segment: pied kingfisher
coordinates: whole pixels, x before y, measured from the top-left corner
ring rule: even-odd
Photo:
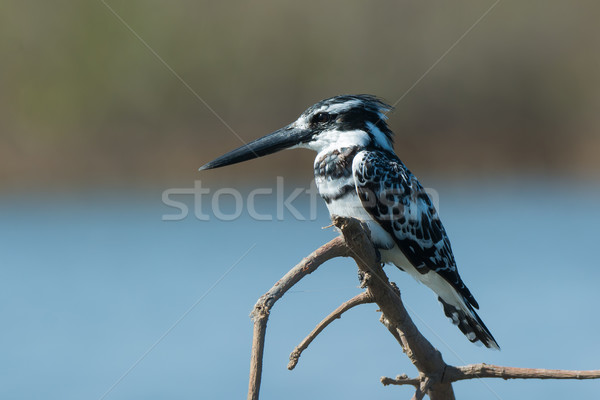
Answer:
[[[307,148],[317,152],[314,167],[315,180],[320,195],[325,201],[331,215],[356,218],[365,222],[370,227],[373,242],[380,252],[382,262],[393,264],[430,288],[436,293],[445,313],[459,328],[471,342],[482,342],[486,347],[500,349],[497,343],[474,309],[479,309],[478,304],[459,275],[447,234],[429,197],[414,175],[406,167],[393,151],[393,134],[387,125],[385,113],[393,108],[372,95],[342,95],[320,101],[303,112],[297,120],[287,126],[228,153],[203,166],[200,170],[216,168],[271,154],[284,149]]]

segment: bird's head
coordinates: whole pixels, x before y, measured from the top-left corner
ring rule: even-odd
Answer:
[[[200,170],[212,169],[260,157],[286,149],[297,148],[307,148],[320,152],[329,148],[354,147],[369,147],[392,151],[393,142],[392,133],[385,122],[387,118],[385,113],[393,108],[372,95],[342,95],[323,100],[315,104],[302,113],[298,119],[290,124],[270,134],[255,140],[202,166]]]

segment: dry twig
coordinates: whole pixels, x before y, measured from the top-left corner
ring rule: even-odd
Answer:
[[[373,301],[368,292],[362,292],[356,296],[341,305],[321,321],[313,330],[293,351],[290,356],[290,361],[287,368],[291,370],[295,368],[302,353],[316,337],[320,333],[332,322],[336,319],[341,318],[342,314],[352,308],[364,303],[372,303]]]

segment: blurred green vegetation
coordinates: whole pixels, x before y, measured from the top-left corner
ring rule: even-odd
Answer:
[[[0,47],[3,57],[0,67],[0,177],[2,189],[34,186],[120,184],[131,186],[198,179],[197,166],[242,143],[101,1],[78,2],[59,0],[51,2],[5,0],[0,3]],[[494,1],[336,1],[324,2],[232,1],[228,2],[135,0],[107,3],[181,78],[247,142],[292,121],[304,108],[321,99],[343,93],[373,93],[395,103],[491,5]],[[600,3],[596,1],[539,1],[519,2],[503,0],[399,102],[390,119],[398,153],[413,170],[459,176],[487,173],[515,173],[523,169],[533,173],[597,176],[600,165],[600,72]],[[249,164],[245,167],[216,172],[221,179],[276,168],[278,173],[310,176],[311,168],[297,169],[295,161],[310,163],[313,154],[293,152]]]

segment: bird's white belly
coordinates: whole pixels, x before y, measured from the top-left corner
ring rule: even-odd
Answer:
[[[391,248],[395,246],[395,243],[390,234],[383,229],[364,208],[356,193],[351,193],[337,200],[332,200],[327,206],[331,216],[336,215],[344,217],[352,217],[360,220],[366,223],[371,232],[371,238],[376,245],[381,248]]]

